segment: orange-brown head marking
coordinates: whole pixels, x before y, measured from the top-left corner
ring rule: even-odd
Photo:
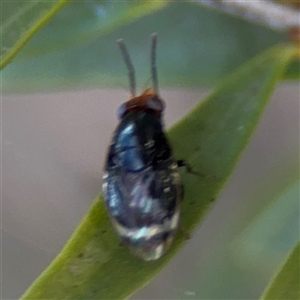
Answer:
[[[122,104],[120,108],[119,109],[118,114],[119,118],[121,118],[126,114],[131,111],[144,111],[149,110],[156,114],[160,115],[163,111],[165,106],[163,101],[152,88],[148,88],[139,96],[131,98],[130,100]]]

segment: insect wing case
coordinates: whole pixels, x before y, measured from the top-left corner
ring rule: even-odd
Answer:
[[[182,189],[176,163],[167,140],[163,132],[161,116],[149,111],[129,111],[122,119],[116,130],[108,153],[103,180],[103,188],[106,204],[114,227],[122,239],[129,247],[134,254],[145,260],[154,260],[159,258],[168,250],[176,232],[179,220],[179,206],[182,196]]]

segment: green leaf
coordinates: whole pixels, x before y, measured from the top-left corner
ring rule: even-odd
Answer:
[[[58,16],[54,17],[50,24],[43,29],[43,33],[36,36],[24,50],[20,56],[21,60],[51,52],[65,49],[91,43],[92,41],[99,40],[103,35],[113,31],[120,27],[139,19],[144,16],[150,14],[167,6],[169,2],[161,1],[154,1],[149,0],[143,1],[129,1],[117,2],[98,0],[91,1],[79,2],[73,1],[61,11]]]
[[[300,78],[300,58],[298,58],[298,59],[291,62],[283,76],[283,80],[299,80]]]
[[[261,299],[263,300],[286,299],[292,300],[293,299],[297,300],[300,299],[300,241],[298,243],[290,254],[277,275],[273,281],[267,289]]]
[[[0,37],[1,41],[0,64],[0,69],[7,65],[17,53],[25,44],[41,27],[45,25],[54,14],[69,1],[67,0],[39,1],[34,0],[12,1],[1,1],[1,20]]]
[[[253,258],[262,265],[265,263],[265,269],[269,269],[266,266],[268,261],[271,268],[283,254],[286,254],[299,238],[297,230],[299,226],[298,222],[299,194],[299,174],[297,173],[296,181],[294,180],[283,187],[278,191],[276,191],[277,187],[273,188],[275,191],[275,195],[271,199],[272,201],[264,206],[254,217],[245,229],[240,233],[240,237],[234,242],[234,252],[239,253],[239,256],[244,265],[252,265],[253,261]],[[275,248],[280,242],[281,241],[282,245],[279,250]],[[260,197],[261,201],[265,201],[267,200]],[[271,190],[268,194],[272,194]],[[265,184],[266,190],[268,188]]]
[[[255,127],[272,91],[295,52],[293,47],[281,46],[272,49],[256,58],[238,70],[224,81],[222,85],[201,104],[169,131],[169,137],[174,149],[175,157],[187,160],[194,170],[207,174],[207,178],[201,178],[192,174],[182,171],[182,178],[185,189],[185,198],[182,204],[181,228],[171,249],[162,259],[152,262],[144,262],[132,256],[124,246],[120,245],[118,238],[112,229],[101,198],[97,198],[94,204],[62,251],[49,267],[36,281],[23,296],[22,299],[122,299],[127,297],[147,283],[175,254],[185,244],[187,234],[191,234],[205,215],[233,170]]]
[[[231,16],[190,3],[184,2],[178,3],[162,1],[133,1],[115,2],[109,1],[77,2],[73,1],[62,10],[23,48],[15,61],[3,71],[3,91],[8,92],[47,90],[60,90],[68,88],[93,87],[123,87],[127,89],[126,72],[116,43],[116,39],[123,37],[128,45],[137,74],[139,86],[143,86],[150,76],[149,69],[150,34],[156,31],[159,35],[158,58],[160,86],[197,87],[214,83],[263,50],[285,39],[285,35]]]
[[[239,201],[235,201],[235,205],[230,204],[226,210],[226,217],[221,221],[223,225],[217,224],[223,229],[212,233],[214,242],[209,241],[207,245],[201,245],[201,256],[194,255],[195,266],[188,269],[192,275],[188,278],[183,279],[170,296],[169,299],[181,299],[177,291],[192,291],[200,299],[258,299],[271,276],[275,273],[299,239],[299,154],[286,163],[291,157],[286,157],[281,164],[277,164],[270,166],[268,171],[249,181],[245,191],[239,194]],[[290,299],[283,297],[275,297],[272,299]]]

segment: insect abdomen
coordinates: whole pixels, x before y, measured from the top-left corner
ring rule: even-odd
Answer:
[[[116,130],[107,160],[103,185],[106,203],[113,225],[122,239],[129,247],[134,254],[146,260],[158,259],[168,250],[178,226],[179,218],[179,205],[182,195],[180,180],[176,163],[171,154],[171,150],[163,133],[160,119],[146,112],[135,112],[124,118]]]

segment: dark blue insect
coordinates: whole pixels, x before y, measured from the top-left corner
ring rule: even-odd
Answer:
[[[119,110],[120,123],[116,129],[108,152],[103,179],[103,188],[106,204],[113,226],[123,241],[135,255],[145,260],[155,260],[161,257],[169,248],[173,240],[178,227],[181,201],[183,192],[178,171],[177,161],[173,158],[172,151],[163,130],[162,114],[164,109],[164,102],[159,98],[155,60],[155,54],[157,35],[152,35],[151,60],[153,89],[147,89],[141,96],[135,96],[135,78],[132,64],[123,40],[118,41],[129,72],[130,83],[132,98],[121,106]]]

